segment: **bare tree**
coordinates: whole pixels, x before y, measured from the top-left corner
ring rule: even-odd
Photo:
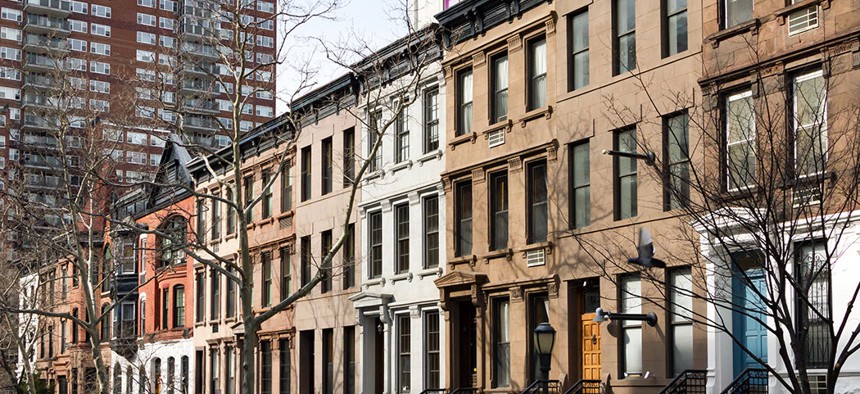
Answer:
[[[640,154],[638,174],[663,188],[663,201],[653,205],[676,214],[670,228],[653,225],[660,258],[673,268],[690,264],[691,273],[685,281],[673,281],[670,271],[632,266],[626,260],[636,255],[636,236],[622,229],[574,235],[600,275],[615,283],[619,273],[638,271],[658,292],[641,295],[646,303],[716,332],[716,338],[725,338],[751,365],[757,365],[789,392],[808,394],[823,371],[828,392],[834,391],[844,365],[860,348],[855,302],[860,291],[860,281],[841,280],[833,274],[844,271],[849,248],[857,242],[860,174],[860,100],[840,94],[854,77],[849,72],[827,75],[818,66],[783,77],[760,67],[754,71],[755,83],[747,92],[724,86],[708,86],[704,99],[692,92],[672,92],[658,99],[655,87],[640,74],[633,74],[641,93],[651,105],[646,108],[626,108],[608,96],[606,116],[618,128],[636,123],[639,132],[621,143],[620,150]],[[754,348],[732,324],[742,320],[760,328],[768,341],[775,341],[778,352],[764,357],[759,348]],[[637,166],[636,158],[618,157],[618,165]],[[647,130],[662,130],[662,139],[655,134]]]

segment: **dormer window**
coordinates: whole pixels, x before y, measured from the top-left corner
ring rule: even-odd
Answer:
[[[161,232],[157,240],[157,249],[159,256],[158,260],[160,267],[183,264],[185,255],[183,246],[186,242],[187,225],[186,219],[180,216],[173,216],[165,221],[159,231]]]

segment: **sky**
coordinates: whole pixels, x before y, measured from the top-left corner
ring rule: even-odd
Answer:
[[[403,0],[336,0],[340,3],[338,9],[330,15],[331,19],[317,19],[303,26],[287,39],[287,62],[279,68],[277,84],[278,94],[276,114],[281,114],[286,111],[289,98],[294,96],[298,85],[305,80],[319,86],[344,74],[346,70],[326,58],[325,45],[332,47],[337,46],[349,48],[367,48],[377,49],[395,40],[407,31],[403,10]],[[307,79],[296,69],[308,67],[315,73]],[[308,86],[303,92],[313,88]]]

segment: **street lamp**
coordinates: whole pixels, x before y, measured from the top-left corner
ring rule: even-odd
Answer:
[[[627,321],[645,321],[650,326],[655,326],[657,322],[657,318],[656,313],[652,312],[645,314],[611,313],[613,312],[605,311],[599,306],[595,311],[595,316],[592,321],[599,324],[608,320]]]
[[[548,384],[552,350],[553,348],[556,334],[556,330],[547,322],[542,322],[535,329],[533,335],[534,344],[538,355],[539,356],[540,368],[544,382],[543,383],[543,388],[544,394],[548,393]]]

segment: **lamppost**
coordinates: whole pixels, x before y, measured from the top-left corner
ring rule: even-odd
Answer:
[[[645,321],[650,326],[655,326],[657,322],[657,317],[655,313],[651,312],[647,314],[615,313],[605,311],[599,306],[595,311],[595,317],[593,318],[593,322],[602,323],[608,320],[623,321]]]
[[[556,334],[556,330],[547,322],[542,322],[535,329],[533,335],[534,344],[538,354],[543,383],[543,393],[548,394],[548,383],[552,351],[554,344]]]

